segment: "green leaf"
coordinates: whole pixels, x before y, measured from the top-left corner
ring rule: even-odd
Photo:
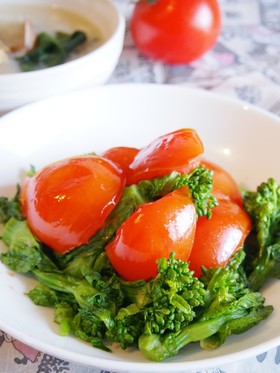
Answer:
[[[24,273],[32,271],[36,267],[40,261],[41,257],[40,253],[41,247],[37,240],[35,239],[28,226],[25,220],[20,221],[15,219],[16,218],[12,218],[5,224],[2,238],[8,247],[8,251],[4,253],[0,257],[3,263],[16,272],[20,272]]]

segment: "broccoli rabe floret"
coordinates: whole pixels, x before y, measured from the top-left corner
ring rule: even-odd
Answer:
[[[179,331],[183,325],[190,323],[196,317],[196,311],[199,307],[204,305],[205,291],[203,285],[197,278],[193,276],[194,272],[189,269],[188,263],[175,258],[173,253],[169,259],[161,258],[158,262],[158,273],[157,277],[149,282],[149,288],[150,301],[146,306],[144,311],[145,323],[145,330],[163,335],[165,333],[171,331]]]
[[[202,166],[201,165],[188,174],[181,174],[177,172],[173,172],[170,174],[161,178],[156,178],[152,180],[145,180],[140,182],[137,185],[141,194],[154,200],[163,196],[183,186],[188,186],[196,207],[197,215],[200,216],[206,216],[210,217],[213,207],[217,205],[217,199],[212,195],[213,177],[213,171],[209,170]]]
[[[126,297],[127,307],[121,309],[117,315],[117,322],[114,329],[110,331],[111,339],[116,339],[122,346],[127,347],[129,342],[133,345],[137,345],[139,337],[144,333],[154,333],[162,336],[169,332],[179,331],[196,317],[196,312],[204,303],[205,291],[203,285],[197,278],[193,276],[193,272],[189,268],[188,263],[174,258],[173,252],[168,259],[162,258],[158,261],[158,274],[155,278],[148,281],[142,281],[130,282],[121,280],[122,289]],[[130,341],[127,340],[126,335],[130,335]]]
[[[110,342],[118,342],[122,349],[126,349],[132,346],[137,347],[139,338],[142,333],[145,324],[142,310],[134,303],[127,306],[124,305],[119,311],[116,316],[114,322],[114,326],[107,330],[106,336]]]
[[[206,291],[205,302],[207,307],[215,307],[219,305],[219,303],[232,300],[237,298],[243,295],[247,290],[247,278],[243,266],[244,261],[246,256],[245,251],[241,249],[232,257],[228,264],[224,267],[220,267],[207,269],[203,268],[203,275],[200,279],[205,286]]]
[[[155,333],[147,333],[140,336],[139,341],[139,348],[144,355],[150,360],[159,362],[175,355],[184,347],[190,343],[202,341],[201,346],[204,347],[204,342],[210,337],[218,334],[218,333],[223,331],[227,324],[234,320],[236,323],[241,322],[255,309],[259,307],[263,307],[264,298],[261,297],[260,293],[252,293],[254,292],[243,295],[239,300],[229,302],[224,305],[219,307],[212,312],[207,314],[207,318],[204,317],[184,327],[178,332],[169,333],[163,336]],[[262,320],[271,313],[271,307],[267,306],[270,309],[262,315]]]
[[[244,191],[244,204],[245,208],[250,215],[254,223],[254,229],[256,230],[260,254],[262,254],[262,250],[267,246],[273,244],[280,235],[279,231],[280,219],[280,186],[275,179],[270,178],[267,182],[263,182],[257,187],[256,191]]]
[[[246,247],[248,258],[248,262],[247,266],[249,286],[253,289],[258,290],[271,277],[280,278],[280,186],[275,179],[270,178],[267,182],[264,182],[259,185],[256,191],[244,191],[244,204],[245,208],[252,218],[253,224],[253,231]]]
[[[247,330],[255,325],[270,315],[273,309],[271,306],[264,306],[264,299],[260,293],[254,292],[245,286],[243,272],[240,267],[244,258],[244,253],[240,252],[227,267],[213,269],[205,272],[203,281],[205,285],[205,304],[197,313],[197,317],[190,323],[183,326],[176,332],[169,332],[162,335],[146,329],[139,339],[139,347],[142,352],[149,360],[156,361],[161,361],[177,354],[178,351],[190,343],[199,341],[202,348],[216,348],[224,342],[228,334],[239,333]]]
[[[270,315],[273,309],[271,306],[264,306],[264,297],[258,292],[254,292],[248,288],[248,280],[243,265],[246,255],[244,250],[239,250],[233,257],[226,267],[212,268],[208,270],[204,270],[204,274],[201,279],[204,284],[206,289],[205,308],[201,320],[207,319],[217,311],[219,313],[223,308],[223,306],[241,299],[248,300],[253,299],[254,303],[249,307],[245,316],[241,318],[234,318],[230,319],[214,334],[205,340],[200,340],[200,346],[206,349],[216,348],[225,342],[227,335],[232,334],[239,334],[251,328]]]

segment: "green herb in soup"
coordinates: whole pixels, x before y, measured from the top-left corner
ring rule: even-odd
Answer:
[[[76,30],[73,34],[69,35],[61,33],[57,33],[55,37],[43,32],[39,34],[36,40],[35,47],[28,53],[18,58],[17,59],[20,65],[22,71],[32,71],[44,67],[50,67],[64,63],[69,55],[79,46],[85,42],[87,38],[85,33]]]

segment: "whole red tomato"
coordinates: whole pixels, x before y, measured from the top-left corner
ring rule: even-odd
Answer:
[[[221,30],[221,17],[219,5],[217,0],[139,0],[134,8],[131,19],[131,31],[133,40],[137,48],[145,55],[155,60],[170,64],[178,64],[187,63],[199,58],[213,47],[217,40]]]
[[[62,254],[86,242],[98,229],[102,227],[106,218],[115,206],[119,199],[123,190],[125,179],[122,171],[109,161],[103,158],[95,156],[87,156],[62,160],[47,166],[41,170],[34,176],[26,180],[21,190],[21,204],[23,213],[33,233],[44,243],[57,252]]]
[[[212,210],[212,215],[210,219],[206,217],[199,217],[197,222],[194,243],[189,259],[190,265],[190,269],[195,271],[195,275],[199,277],[202,274],[201,265],[208,269],[212,267],[224,267],[235,252],[241,248],[251,229],[251,220],[248,214],[237,204],[228,200],[223,199],[219,201],[219,205]]]
[[[106,252],[115,270],[125,279],[131,281],[155,277],[157,273],[157,260],[163,257],[168,258],[171,252],[175,252],[175,257],[182,260],[188,260],[193,243],[197,216],[194,204],[187,187],[184,187],[180,189],[170,193],[155,202],[148,203],[141,206],[125,221],[117,231],[114,239],[106,246]]]

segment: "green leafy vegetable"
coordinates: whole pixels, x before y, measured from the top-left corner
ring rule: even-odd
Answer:
[[[2,238],[8,247],[8,251],[4,253],[0,254],[0,258],[3,263],[16,272],[25,273],[33,271],[36,268],[42,268],[51,270],[55,270],[56,266],[48,256],[44,252],[42,248],[42,244],[34,237],[27,224],[26,220],[18,220],[13,217],[11,217],[5,225],[4,228]]]
[[[254,293],[252,289],[248,288],[248,280],[243,265],[246,255],[244,250],[239,250],[233,257],[225,268],[219,268],[204,270],[204,274],[201,280],[205,285],[206,289],[206,295],[205,302],[210,314],[217,311],[226,304],[231,302],[235,302],[240,299],[249,294],[256,300],[255,304],[244,317],[230,320],[216,333],[205,340],[200,341],[201,347],[209,349],[212,348],[216,348],[225,342],[227,334],[239,334],[251,328],[270,315],[273,310],[272,306],[263,306],[265,300],[260,293]],[[203,318],[208,318],[207,313],[204,313]]]
[[[205,291],[202,284],[197,278],[193,277],[193,272],[189,270],[188,263],[179,260],[175,260],[172,253],[169,259],[162,258],[158,262],[158,275],[153,279],[149,281],[141,281],[131,282],[120,280],[122,289],[128,306],[121,308],[116,316],[115,327],[108,334],[109,339],[119,342],[123,349],[133,344],[137,347],[139,338],[144,333],[154,333],[162,336],[169,332],[178,331],[185,325],[189,324],[196,316],[196,310],[204,304],[204,299]]]
[[[9,199],[6,197],[0,196],[0,223],[5,223],[12,217],[13,217],[19,220],[23,219],[20,207],[19,199],[20,189],[19,185],[17,185],[17,190],[15,195],[13,199]]]
[[[37,304],[42,305],[49,305],[55,307],[55,321],[61,326],[62,334],[72,334],[90,343],[96,347],[108,350],[103,343],[107,329],[109,330],[113,327],[115,314],[123,300],[123,296],[118,283],[113,276],[106,282],[96,273],[84,279],[78,279],[68,276],[61,272],[46,272],[35,270],[32,272],[39,281],[39,285],[29,293],[29,297]]]
[[[205,305],[201,309],[194,321],[188,325],[182,327],[179,331],[167,333],[163,335],[156,333],[146,329],[142,336],[139,339],[139,347],[142,352],[149,360],[156,361],[161,361],[177,354],[180,349],[192,342],[200,342],[201,348],[215,348],[224,343],[225,339],[228,334],[241,332],[249,329],[270,315],[273,309],[271,306],[264,306],[264,299],[260,293],[254,292],[245,286],[243,271],[241,266],[244,258],[244,254],[241,250],[234,257],[227,267],[223,268],[218,268],[205,271],[202,281],[205,285],[206,294],[205,299]],[[252,318],[257,314],[258,318]]]
[[[184,175],[174,172],[162,178],[142,182],[125,188],[121,199],[106,221],[105,226],[96,233],[87,244],[81,246],[62,256],[55,253],[36,239],[21,214],[19,202],[19,188],[14,199],[0,198],[0,217],[4,224],[3,239],[8,248],[7,252],[0,254],[1,261],[14,271],[33,274],[38,281],[38,285],[27,294],[35,304],[54,308],[55,315],[54,320],[59,324],[61,335],[74,335],[100,349],[110,352],[110,343],[116,342],[124,349],[133,346],[138,347],[149,360],[161,361],[173,356],[181,349],[192,342],[199,342],[202,348],[213,349],[224,343],[228,335],[243,333],[268,317],[273,310],[272,306],[265,305],[265,298],[256,290],[271,277],[279,277],[279,256],[280,188],[276,181],[271,179],[259,187],[256,192],[244,192],[244,204],[253,221],[253,232],[244,249],[238,251],[225,268],[203,269],[203,276],[199,279],[193,276],[188,263],[175,259],[173,253],[167,258],[158,259],[158,276],[148,281],[128,282],[119,277],[113,269],[104,250],[107,243],[113,238],[118,227],[142,204],[156,200],[182,186],[188,186],[196,205],[197,215],[211,217],[212,208],[217,205],[217,201],[211,194],[214,173],[198,166],[192,173]]]
[[[253,220],[254,228],[251,238],[247,246],[248,256],[248,261],[249,285],[252,289],[256,290],[260,289],[265,282],[270,278],[280,278],[280,186],[274,179],[270,178],[267,182],[264,182],[259,185],[256,191],[244,191],[244,205]]]
[[[44,32],[39,33],[36,40],[34,48],[30,52],[23,56],[17,58],[18,61],[22,70],[26,72],[28,71],[32,71],[41,67],[49,67],[57,65],[64,63],[66,59],[69,55],[75,49],[86,40],[86,36],[84,32],[79,31],[75,31],[70,35],[59,33],[54,37]]]

